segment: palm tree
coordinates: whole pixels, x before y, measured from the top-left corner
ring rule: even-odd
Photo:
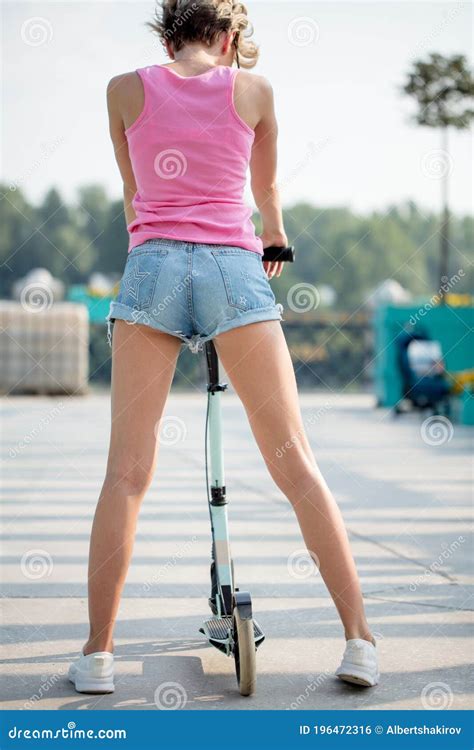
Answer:
[[[448,147],[448,128],[467,129],[473,117],[474,78],[464,55],[455,55],[450,58],[432,52],[426,61],[416,60],[403,88],[403,92],[414,97],[420,107],[414,118],[419,125],[435,128],[441,128],[441,151],[437,169],[442,179],[442,201],[443,205],[440,238],[440,291],[443,287],[443,282],[448,277],[449,265],[449,225],[450,219],[448,193],[450,166],[451,162]]]

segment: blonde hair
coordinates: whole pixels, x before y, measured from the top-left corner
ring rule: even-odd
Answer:
[[[227,34],[235,32],[234,45],[234,58],[238,66],[244,68],[253,68],[258,60],[259,50],[256,44],[248,38],[254,32],[247,16],[247,9],[245,5],[231,0],[163,0],[157,4],[153,22],[149,22],[148,26],[158,35],[163,45],[168,41],[175,51],[179,51],[186,43],[197,42],[203,42],[210,46],[215,42],[219,34],[223,32]]]

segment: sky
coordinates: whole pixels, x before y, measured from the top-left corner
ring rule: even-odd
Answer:
[[[467,2],[355,2],[277,2],[273,0],[248,0],[247,7],[262,54],[255,72],[267,76],[273,85],[279,124],[279,181],[283,204],[289,206],[303,200],[319,207],[345,206],[359,213],[385,209],[392,204],[412,200],[428,210],[439,210],[441,195],[440,173],[449,169],[451,207],[458,214],[472,211],[472,132],[450,132],[449,157],[441,152],[440,132],[416,126],[411,119],[417,105],[399,92],[413,61],[434,51],[444,54],[465,54],[472,64],[472,6]],[[3,0],[2,87],[3,126],[0,137],[2,155],[1,180],[21,188],[32,202],[39,202],[50,187],[57,187],[67,200],[75,201],[79,186],[102,184],[111,198],[121,196],[121,185],[109,140],[105,101],[106,82],[114,75],[151,64],[167,62],[166,54],[144,23],[153,16],[154,1],[97,0],[93,2],[27,2]],[[247,200],[253,202],[248,189]]]

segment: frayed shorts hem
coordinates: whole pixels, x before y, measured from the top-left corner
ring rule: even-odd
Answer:
[[[209,335],[194,334],[190,337],[178,330],[174,331],[157,321],[144,311],[138,311],[120,303],[112,301],[110,305],[110,309],[106,319],[107,325],[107,338],[109,346],[112,346],[112,336],[113,324],[117,318],[131,324],[147,325],[153,329],[163,332],[181,339],[183,346],[187,346],[193,354],[203,350],[205,343],[213,339],[219,334],[253,323],[274,320],[283,320],[282,313],[283,307],[280,303],[264,308],[255,309],[240,313],[238,316],[221,324]]]

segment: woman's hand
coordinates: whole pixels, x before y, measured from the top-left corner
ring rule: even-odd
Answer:
[[[263,233],[260,238],[262,241],[264,249],[271,247],[277,247],[286,248],[288,245],[288,239],[285,233],[283,232],[276,235],[270,235]],[[265,271],[269,280],[275,276],[279,277],[281,275],[284,265],[282,261],[275,262],[271,261],[264,261],[263,263]]]

